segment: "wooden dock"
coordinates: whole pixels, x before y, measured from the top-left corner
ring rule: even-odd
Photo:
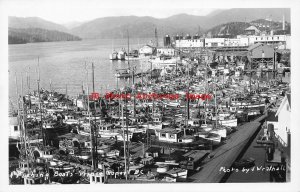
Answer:
[[[193,182],[200,183],[217,183],[221,181],[225,174],[225,172],[219,170],[223,167],[229,169],[233,163],[244,149],[249,140],[254,134],[261,125],[260,121],[267,117],[264,115],[259,118],[251,122],[245,124],[239,127],[237,132],[236,132],[227,140],[225,144],[219,147],[215,150],[211,152],[212,158],[207,161],[202,167],[201,171],[189,177]]]

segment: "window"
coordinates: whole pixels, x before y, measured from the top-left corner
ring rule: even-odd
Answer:
[[[165,133],[161,133],[161,137],[166,137],[166,134]]]
[[[95,177],[93,175],[92,177],[92,181],[95,181]]]
[[[100,177],[97,177],[97,182],[100,182]]]
[[[169,137],[169,138],[174,139],[175,137],[175,135],[174,134],[170,134]]]
[[[18,131],[18,126],[14,126],[14,131]]]

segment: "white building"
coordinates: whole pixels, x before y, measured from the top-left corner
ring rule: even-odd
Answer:
[[[171,48],[158,48],[157,51],[158,56],[159,55],[174,56],[175,56],[175,49]]]
[[[16,139],[20,137],[20,128],[19,124],[18,117],[9,117],[9,137]]]
[[[275,115],[278,119],[277,127],[274,126],[275,137],[278,139],[283,146],[287,146],[288,144],[288,134],[290,134],[290,130],[291,126],[290,124],[291,108],[291,99],[290,94],[286,94],[286,95],[283,99]]]
[[[285,44],[287,39],[286,36],[287,35],[266,35],[264,36],[248,36],[249,40],[249,45],[250,45],[254,44],[259,43],[274,44],[281,43]]]
[[[225,39],[224,46],[228,47],[243,46],[248,46],[249,44],[248,37],[240,37],[233,39],[227,38]]]
[[[177,49],[178,48],[191,48],[204,47],[204,39],[180,39],[182,40],[177,40],[175,41]]]
[[[225,43],[225,38],[205,38],[205,47],[224,47]]]

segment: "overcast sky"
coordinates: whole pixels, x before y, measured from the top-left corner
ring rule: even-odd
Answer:
[[[7,10],[9,16],[28,17],[40,17],[47,20],[58,23],[65,23],[73,21],[86,21],[101,17],[114,16],[125,16],[129,15],[144,16],[150,16],[158,18],[162,18],[181,13],[186,13],[196,15],[206,15],[217,9],[214,8],[204,7],[203,2],[195,0],[188,0],[188,2],[180,0],[107,0],[65,0],[4,0]]]

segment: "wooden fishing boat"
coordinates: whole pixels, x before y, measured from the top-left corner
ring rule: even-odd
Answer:
[[[255,164],[255,159],[251,158],[246,158],[248,159],[242,159],[238,161],[235,161],[233,165],[233,167],[239,169],[246,168],[250,168],[254,166]]]

